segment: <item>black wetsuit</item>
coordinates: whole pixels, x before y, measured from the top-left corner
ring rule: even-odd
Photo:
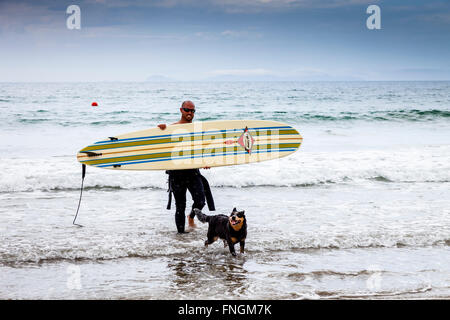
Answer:
[[[194,207],[200,210],[205,206],[205,200],[208,201],[209,210],[215,210],[211,192],[207,180],[200,174],[199,169],[188,169],[186,170],[174,170],[166,171],[169,175],[169,201],[167,209],[170,209],[171,197],[171,192],[174,195],[176,208],[175,219],[176,226],[179,233],[183,233],[185,229],[186,190],[188,190],[191,194],[193,202],[192,209],[190,214],[190,218],[194,218],[195,214],[193,211]]]

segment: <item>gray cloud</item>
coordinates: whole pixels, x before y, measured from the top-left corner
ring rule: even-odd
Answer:
[[[286,10],[294,8],[333,8],[358,5],[377,4],[381,0],[201,0],[203,1],[195,0],[134,0],[130,1],[124,0],[85,0],[84,3],[102,5],[109,7],[158,7],[163,8],[186,7],[211,8],[218,9],[230,13],[251,13],[262,12],[268,10]]]

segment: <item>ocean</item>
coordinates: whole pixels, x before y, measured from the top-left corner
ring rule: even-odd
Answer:
[[[387,299],[450,299],[450,82],[114,82],[94,83],[0,83],[0,136],[0,299]],[[72,225],[80,197],[81,167],[74,156],[84,146],[107,137],[178,121],[180,103],[192,99],[197,109],[194,121],[233,119],[260,119],[281,121],[295,127],[304,138],[301,148],[290,156],[273,161],[201,170],[211,185],[217,211],[202,210],[207,214],[227,214],[235,207],[246,212],[248,231],[245,253],[233,258],[220,241],[205,248],[207,225],[199,223],[186,234],[177,234],[174,219],[174,208],[167,210],[167,175],[162,171],[115,171],[88,167],[77,222],[84,227]],[[188,194],[187,209],[193,204]]]

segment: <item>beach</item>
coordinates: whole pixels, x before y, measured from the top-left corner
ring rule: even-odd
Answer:
[[[3,165],[0,176],[0,299],[396,299],[448,299],[450,295],[450,139],[450,82],[357,82],[146,82],[40,83],[3,83],[0,87],[0,109],[2,114],[0,156]],[[229,214],[234,207],[247,213],[248,233],[245,253],[234,258],[219,240],[205,249],[207,226],[196,220],[197,227],[186,234],[177,234],[174,219],[174,208],[167,210],[167,175],[162,171],[117,171],[88,167],[77,221],[82,227],[72,225],[80,196],[81,168],[75,156],[80,149],[103,138],[177,121],[181,102],[188,99],[196,103],[195,121],[235,119],[259,119],[280,121],[295,127],[304,138],[300,149],[288,157],[265,162],[200,170],[210,183],[217,211],[202,210],[207,214]],[[187,209],[193,204],[188,194]],[[90,106],[95,100],[99,107]]]

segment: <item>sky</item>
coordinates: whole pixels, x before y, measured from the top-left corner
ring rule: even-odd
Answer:
[[[450,80],[450,0],[415,1],[411,0],[146,0],[86,0],[62,1],[0,0],[0,82],[73,81],[236,81],[244,80],[317,81]],[[371,14],[366,12],[370,4],[380,7],[380,29],[369,29],[366,23]],[[80,29],[69,29],[66,22],[73,15],[65,11],[71,4],[80,7]]]

